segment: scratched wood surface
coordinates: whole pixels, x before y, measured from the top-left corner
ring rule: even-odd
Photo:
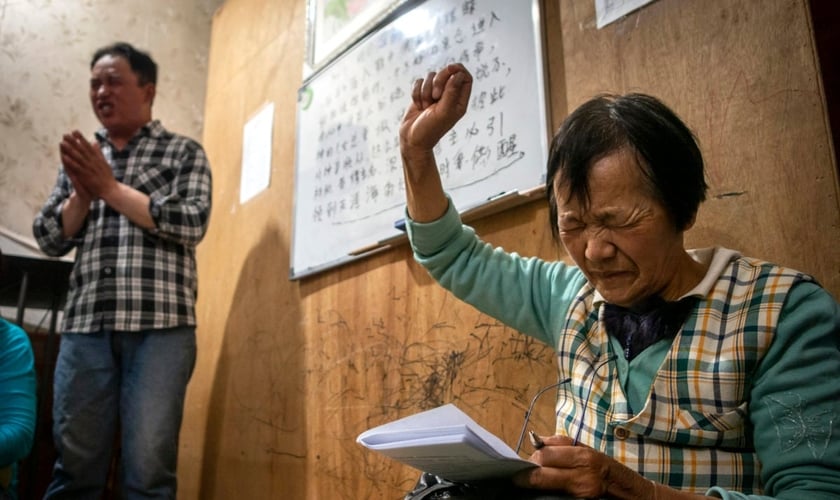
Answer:
[[[780,263],[815,275],[837,297],[840,293],[840,216],[838,211],[837,182],[812,36],[806,0],[737,1],[704,2],[657,1],[604,30],[593,30],[594,2],[561,2],[561,15],[568,105],[571,109],[598,92],[642,91],[655,94],[674,107],[698,135],[707,165],[708,201],[702,206],[695,229],[688,234],[688,246],[719,245],[740,250],[745,254]]]
[[[277,498],[398,499],[411,487],[418,473],[357,446],[355,436],[371,426],[452,401],[510,444],[516,440],[526,403],[537,390],[555,380],[551,349],[529,341],[443,292],[413,261],[404,246],[302,281],[288,281],[294,161],[294,111],[304,51],[305,0],[228,0],[216,15],[212,34],[204,141],[214,169],[214,211],[206,240],[199,246],[199,358],[188,393],[179,467],[180,495],[182,499]],[[643,90],[660,96],[681,113],[699,135],[708,161],[711,193],[687,242],[695,246],[721,244],[814,273],[836,295],[840,290],[840,228],[836,184],[805,3],[794,0],[762,2],[660,0],[599,32],[595,27],[591,1],[547,2],[549,91],[553,129],[570,109],[598,91]],[[271,187],[244,206],[238,204],[242,126],[266,100],[276,103]],[[563,257],[550,240],[543,203],[535,202],[480,220],[474,225],[484,238],[509,250],[549,258]],[[533,427],[543,433],[553,428],[550,400],[539,407]]]

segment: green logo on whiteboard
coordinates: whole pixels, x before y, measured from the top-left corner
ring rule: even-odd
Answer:
[[[313,90],[309,87],[305,87],[299,91],[299,104],[303,110],[307,110],[311,104],[313,99]]]

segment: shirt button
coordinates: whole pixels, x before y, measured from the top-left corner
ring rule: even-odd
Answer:
[[[628,438],[630,434],[628,430],[620,427],[619,427],[615,429],[614,434],[616,438],[620,440],[624,440]]]
[[[109,266],[108,266],[103,269],[103,273],[107,276],[108,276],[112,275],[113,271],[113,268]]]

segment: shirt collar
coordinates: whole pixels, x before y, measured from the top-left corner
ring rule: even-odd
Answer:
[[[148,136],[154,138],[159,138],[165,131],[160,121],[156,119],[150,121],[141,127],[129,142],[133,141],[138,137]],[[110,142],[108,131],[103,126],[94,133],[100,143],[105,142]]]

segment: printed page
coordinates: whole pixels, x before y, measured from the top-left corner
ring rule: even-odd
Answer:
[[[522,459],[500,439],[479,425],[454,405],[449,404],[370,429],[359,436],[356,441],[364,446],[425,472],[429,472],[453,481],[464,481],[508,477],[521,470],[537,466],[531,462]]]

